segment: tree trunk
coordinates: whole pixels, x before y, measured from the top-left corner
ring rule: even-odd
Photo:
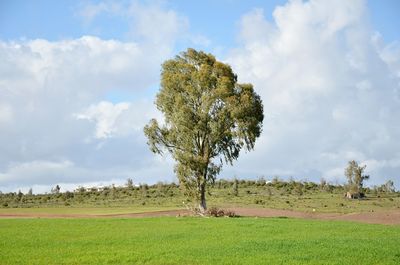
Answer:
[[[205,212],[207,209],[206,203],[205,190],[205,185],[203,185],[205,184],[201,185],[200,190],[200,200],[199,209],[201,213],[205,213]]]

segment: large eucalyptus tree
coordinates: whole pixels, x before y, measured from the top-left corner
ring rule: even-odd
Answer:
[[[253,150],[256,138],[260,136],[263,119],[263,107],[261,99],[255,92],[251,84],[237,84],[237,77],[233,72],[230,66],[216,60],[214,56],[193,49],[189,49],[174,58],[163,63],[161,77],[161,88],[156,97],[155,105],[164,115],[165,120],[161,125],[154,118],[145,126],[144,131],[151,149],[155,153],[162,154],[167,150],[176,161],[175,171],[186,195],[195,198],[199,204],[199,209],[203,212],[206,208],[206,191],[207,183],[213,182],[220,171],[224,162],[230,164],[239,157],[240,149]]]

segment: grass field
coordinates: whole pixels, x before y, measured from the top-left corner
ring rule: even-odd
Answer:
[[[0,219],[0,264],[7,264],[342,264],[400,264],[400,226],[369,225],[347,222],[317,221],[277,218],[172,218],[110,219]]]

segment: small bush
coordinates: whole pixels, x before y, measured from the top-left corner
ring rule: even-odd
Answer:
[[[207,210],[207,214],[208,216],[217,217],[236,217],[236,216],[235,212],[228,210],[220,209],[216,207],[213,207]]]
[[[256,204],[265,205],[265,201],[264,201],[261,199],[255,199],[254,202]]]

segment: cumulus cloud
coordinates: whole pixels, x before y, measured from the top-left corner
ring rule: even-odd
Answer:
[[[137,102],[133,105],[127,102],[123,102],[114,104],[112,102],[104,101],[98,103],[90,106],[82,112],[74,115],[79,120],[86,120],[96,123],[96,128],[94,138],[100,139],[104,139],[112,137],[129,135],[133,132],[140,132],[148,121],[152,118],[154,118],[161,115],[155,109],[152,103],[147,101]],[[147,111],[140,111],[145,110]]]
[[[153,103],[154,88],[158,86],[160,65],[166,59],[172,56],[174,34],[179,31],[179,24],[173,22],[175,16],[168,10],[158,8],[157,13],[171,20],[168,26],[152,24],[165,38],[169,37],[171,42],[159,43],[143,40],[123,42],[116,40],[106,40],[92,36],[84,36],[78,39],[51,41],[42,39],[11,41],[0,41],[0,145],[2,149],[0,156],[0,190],[5,191],[23,186],[63,183],[82,183],[132,177],[137,181],[151,182],[158,178],[171,180],[172,168],[167,166],[169,162],[154,157],[148,149],[142,131],[144,125],[151,117],[158,116]],[[115,92],[129,95],[129,101],[112,102],[107,97]],[[144,4],[142,12],[148,11]],[[99,12],[108,9],[104,7]]]
[[[398,140],[400,133],[400,123],[396,120],[400,117],[399,86],[400,82],[399,67],[400,60],[398,43],[385,44],[376,32],[371,29],[368,19],[366,3],[362,1],[326,1],[312,0],[307,2],[291,1],[283,6],[277,7],[273,13],[273,21],[266,21],[262,9],[256,9],[244,15],[241,20],[239,38],[242,45],[232,51],[226,61],[230,63],[237,72],[241,82],[251,82],[262,96],[266,116],[263,134],[254,152],[246,155],[230,172],[246,173],[261,175],[289,175],[316,180],[320,177],[325,177],[332,181],[344,181],[343,171],[348,160],[354,159],[367,165],[367,170],[371,175],[370,184],[381,183],[388,178],[392,179],[399,185],[398,173],[400,168],[397,162],[400,155],[400,144]]]
[[[96,105],[92,105],[82,113],[76,115],[76,118],[79,119],[87,120],[96,122],[96,128],[95,137],[100,139],[105,138],[111,137],[118,130],[115,126],[117,120],[121,113],[125,111],[129,108],[129,104],[125,102],[119,103],[114,105],[109,102],[102,101]]]
[[[133,36],[137,36],[156,44],[168,43],[172,43],[183,34],[187,34],[189,27],[189,22],[187,17],[180,15],[172,9],[165,11],[160,4],[144,5],[134,0],[129,7],[127,12],[132,19],[132,32]]]
[[[208,46],[213,45],[205,36],[189,33],[189,19],[158,3],[145,4],[134,1],[126,3],[103,2],[81,6],[80,14],[89,24],[103,14],[122,17],[130,24],[129,41],[107,40],[92,36],[56,41],[40,40],[0,41],[0,171],[0,190],[4,191],[30,187],[44,192],[48,185],[60,184],[67,189],[86,184],[107,183],[123,183],[124,179],[131,177],[137,182],[153,182],[157,180],[173,180],[173,163],[170,158],[161,158],[150,153],[141,129],[150,118],[162,118],[153,105],[154,88],[158,86],[160,64],[172,55],[177,39],[184,38],[190,43]],[[371,175],[370,184],[380,183],[390,178],[399,186],[400,154],[400,125],[397,120],[400,114],[400,44],[396,42],[387,44],[370,26],[365,1],[293,1],[275,9],[272,21],[266,20],[262,9],[256,9],[242,16],[238,36],[241,45],[230,51],[225,61],[231,64],[242,82],[252,82],[263,99],[265,110],[264,131],[253,152],[243,154],[233,168],[226,168],[221,177],[246,177],[278,175],[317,180],[322,176],[331,181],[344,181],[343,171],[348,160],[354,159],[367,165],[367,173]],[[123,94],[122,100],[111,99],[110,95]]]
[[[159,64],[168,56],[163,52],[149,51],[150,47],[136,43],[125,43],[113,40],[103,40],[89,35],[75,40],[52,42],[41,40],[18,42],[0,42],[0,78],[1,82],[0,115],[0,143],[2,150],[0,157],[0,190],[16,189],[22,186],[62,183],[82,183],[132,177],[141,182],[150,181],[156,176],[168,177],[162,171],[167,162],[154,158],[148,150],[142,131],[144,124],[152,117],[158,115],[152,101],[145,98],[135,98],[129,102],[109,102],[105,97],[109,91],[122,90],[135,96],[147,91],[158,81]],[[154,166],[148,169],[149,164]]]
[[[96,18],[105,17],[112,20],[123,20],[126,25],[128,25],[129,30],[126,34],[126,38],[159,46],[162,48],[171,48],[174,44],[178,43],[183,46],[189,45],[194,46],[206,47],[211,44],[211,40],[204,35],[199,33],[194,33],[190,31],[190,20],[185,16],[168,7],[167,1],[145,1],[133,0],[131,1],[121,2],[103,1],[95,3],[91,2],[87,2],[78,6],[76,14],[83,19],[86,25],[91,25]],[[96,27],[94,31],[99,31]]]

